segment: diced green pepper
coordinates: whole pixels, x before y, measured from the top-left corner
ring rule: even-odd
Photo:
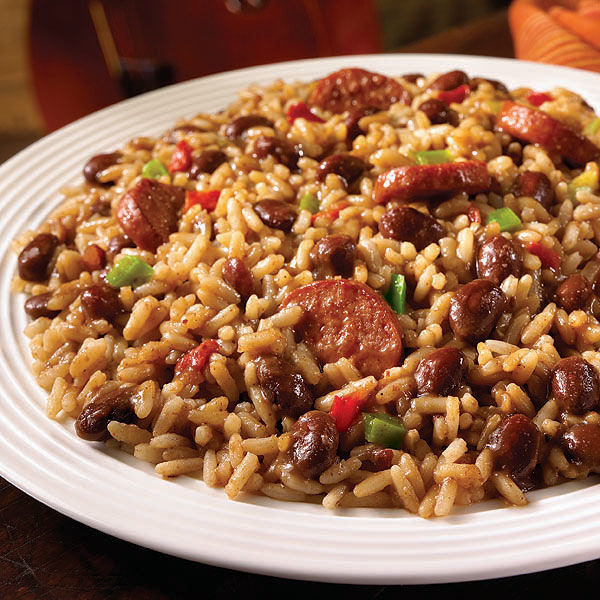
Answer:
[[[126,286],[130,286],[135,287],[143,284],[150,280],[154,272],[153,268],[137,256],[127,255],[120,260],[106,275],[107,281],[111,287],[118,288]]]
[[[152,159],[143,165],[141,174],[144,178],[148,178],[157,179],[164,175],[168,175],[168,172],[166,168],[158,159]]]
[[[365,435],[365,439],[370,442],[389,448],[398,449],[400,448],[407,430],[404,424],[400,418],[383,413],[363,413],[363,419]]]
[[[497,115],[500,111],[500,109],[503,103],[503,101],[495,100],[487,100],[487,103],[489,108],[492,113]]]
[[[300,200],[299,206],[300,210],[307,210],[313,214],[315,214],[319,211],[320,203],[316,196],[310,193],[304,194]]]
[[[493,211],[488,215],[487,223],[497,222],[500,226],[501,231],[515,231],[521,229],[523,225],[519,217],[508,207],[503,207]]]
[[[599,173],[598,164],[590,162],[586,166],[585,170],[571,181],[568,186],[568,194],[571,200],[575,199],[577,192],[581,190],[585,190],[590,192],[594,192],[597,190],[599,183]]]
[[[453,162],[453,156],[448,152],[450,151],[443,149],[445,150],[438,150],[420,151],[415,153],[415,159],[418,165],[423,165],[440,164],[449,162]]]
[[[406,287],[406,283],[404,275],[398,274],[392,274],[390,286],[384,297],[387,302],[397,314],[404,314],[406,310],[406,295],[407,291]]]
[[[585,126],[584,130],[584,134],[589,135],[594,135],[600,131],[600,117],[597,117],[591,121]]]

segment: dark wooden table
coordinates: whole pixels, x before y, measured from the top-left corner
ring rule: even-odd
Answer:
[[[250,574],[198,564],[168,556],[130,544],[94,530],[60,514],[26,495],[0,478],[0,599],[5,600],[175,600],[221,598],[313,598],[330,595],[347,600],[395,600],[414,597],[473,598],[505,597],[509,599],[522,598],[533,600],[551,592],[564,592],[572,587],[581,591],[599,582],[600,560],[531,575],[468,583],[425,586],[353,586],[291,581],[277,578]],[[409,539],[398,543],[410,543]]]
[[[238,572],[190,562],[138,547],[92,529],[60,514],[28,496],[0,478],[0,600],[157,600],[197,598],[300,598],[334,595],[343,599],[379,600],[418,597],[481,598],[498,597],[532,599],[556,593],[582,593],[585,588],[600,582],[600,560],[535,574],[480,582],[426,586],[350,586],[292,581]],[[501,56],[513,56],[505,11],[460,28],[450,30],[402,49],[411,52],[455,52]],[[5,149],[1,160],[19,149],[19,143]],[[398,540],[409,545],[411,540]]]

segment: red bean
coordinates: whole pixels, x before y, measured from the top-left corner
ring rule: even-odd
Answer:
[[[135,246],[133,242],[126,234],[118,234],[109,239],[107,246],[107,250],[106,255],[107,259],[112,261],[116,255],[120,253],[122,249]]]
[[[256,158],[263,159],[270,155],[274,157],[279,162],[287,167],[292,171],[296,169],[298,161],[302,154],[299,148],[291,146],[287,141],[276,138],[272,136],[263,136],[257,138],[254,144],[253,154]]]
[[[456,393],[466,374],[466,363],[464,355],[459,349],[452,347],[446,347],[434,351],[420,361],[415,372],[415,378],[419,395],[430,395],[448,396]]]
[[[462,85],[469,84],[469,77],[463,71],[457,70],[452,70],[454,71],[447,72],[437,77],[430,85],[428,89],[446,91],[452,90]]]
[[[487,279],[498,285],[509,275],[519,278],[522,271],[522,257],[515,247],[512,241],[499,234],[493,236],[480,245],[478,252],[476,265],[478,277],[482,279]]]
[[[507,299],[501,289],[488,280],[476,279],[464,285],[455,293],[450,302],[449,323],[452,330],[457,337],[468,341],[474,344],[489,336],[505,307]]]
[[[584,308],[592,292],[591,286],[587,279],[582,274],[576,274],[570,276],[560,284],[555,293],[555,299],[559,306],[568,312],[579,310]]]
[[[327,413],[315,410],[302,415],[296,422],[291,431],[292,444],[288,452],[292,463],[301,473],[305,477],[311,479],[316,478],[334,463],[336,457],[339,440],[339,435],[334,421]]]
[[[115,152],[96,155],[89,159],[83,169],[83,174],[85,178],[90,184],[99,185],[109,185],[113,181],[101,182],[99,179],[100,174],[109,167],[118,163],[122,157],[122,152]]]
[[[399,206],[388,211],[381,216],[378,226],[380,234],[385,238],[411,242],[415,247],[419,251],[432,243],[436,243],[445,235],[444,227],[434,218],[417,210],[407,206]]]
[[[565,451],[568,457],[578,462],[592,467],[596,467],[600,466],[600,425],[589,423],[579,423],[570,427],[561,437],[561,445]]]
[[[59,244],[59,240],[55,235],[48,233],[40,233],[21,251],[18,257],[18,273],[21,278],[28,281],[43,281],[47,279],[49,266],[55,251]]]
[[[377,112],[377,109],[372,107],[366,107],[366,108],[351,110],[344,121],[347,129],[346,141],[349,149],[352,147],[352,141],[360,135],[366,133],[359,127],[359,121],[365,116],[373,114]]]
[[[225,281],[239,293],[244,303],[255,291],[255,285],[251,272],[242,259],[238,258],[230,258],[225,263],[222,270],[222,276]]]
[[[291,230],[297,216],[295,209],[290,205],[283,201],[274,199],[263,199],[256,203],[253,207],[255,211],[263,223],[269,227],[283,231],[287,233]]]
[[[425,76],[421,73],[409,73],[401,75],[401,78],[408,82],[413,84],[417,83],[418,79],[423,77]]]
[[[257,359],[257,376],[259,383],[273,395],[273,400],[278,406],[282,415],[297,418],[313,408],[314,401],[312,393],[302,376],[294,370],[289,363],[275,356],[266,356]]]
[[[558,403],[562,409],[577,415],[581,415],[598,408],[600,397],[600,381],[594,367],[580,356],[571,356],[560,360],[551,372],[550,379],[550,394]]]
[[[227,161],[227,156],[221,150],[213,149],[202,151],[198,156],[192,156],[192,163],[187,172],[190,179],[197,179],[201,173],[206,173],[211,174],[223,163]]]
[[[24,305],[25,312],[33,319],[36,319],[40,317],[47,317],[52,319],[61,312],[57,310],[48,310],[48,302],[52,297],[52,292],[46,292],[41,294],[35,295],[27,299]]]
[[[85,268],[89,271],[101,270],[106,264],[106,252],[102,248],[95,244],[91,244],[86,247],[82,257]]]
[[[361,159],[349,154],[336,154],[328,156],[320,162],[317,172],[317,180],[323,183],[329,173],[333,173],[339,176],[344,182],[346,188],[359,179],[363,172],[372,168],[370,164],[366,163]]]
[[[520,174],[516,182],[516,191],[517,195],[531,197],[542,205],[546,210],[550,210],[554,202],[555,196],[554,190],[552,184],[548,178],[544,173],[531,171],[525,171]]]
[[[428,118],[431,124],[441,124],[448,123],[454,127],[458,126],[460,120],[457,112],[451,109],[442,101],[436,98],[430,98],[418,106],[418,110],[424,112]]]
[[[119,291],[105,284],[96,284],[86,288],[81,295],[81,304],[86,317],[91,320],[100,319],[105,319],[110,322],[114,322],[117,316],[123,312],[123,308],[120,300]]]
[[[471,79],[469,83],[471,90],[477,90],[480,84],[484,83],[488,83],[497,91],[507,94],[508,90],[506,86],[501,82],[497,80],[477,77]]]
[[[319,240],[311,250],[310,255],[313,265],[319,278],[339,275],[345,278],[351,277],[354,270],[354,262],[356,254],[356,246],[352,238],[345,234],[331,234]]]
[[[136,385],[128,383],[121,383],[115,386],[113,381],[101,386],[95,393],[90,401],[86,404],[75,422],[75,429],[78,436],[88,441],[101,441],[106,439],[110,436],[107,427],[110,421],[116,421],[124,423],[131,423],[135,418],[133,399],[138,390]]]
[[[492,451],[496,468],[505,469],[514,477],[520,479],[525,477],[533,471],[538,461],[541,441],[541,434],[533,421],[523,414],[514,414],[504,418],[498,427],[491,434],[487,444]]]
[[[249,128],[258,126],[269,127],[273,127],[273,123],[265,117],[258,115],[245,115],[236,118],[227,125],[224,129],[224,133],[227,138],[233,141],[241,137],[244,132]]]

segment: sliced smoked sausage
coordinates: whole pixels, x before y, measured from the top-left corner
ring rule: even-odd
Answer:
[[[397,102],[410,103],[410,94],[399,82],[384,75],[357,68],[346,68],[335,72],[317,82],[308,100],[309,104],[334,113],[340,113],[351,110],[370,107],[385,111],[392,104]]]
[[[179,210],[185,199],[185,190],[179,187],[161,183],[153,179],[143,178],[135,186],[122,195],[117,210],[117,217],[125,234],[141,249],[155,252],[157,248],[168,240],[169,235],[177,229]]]
[[[468,161],[426,165],[410,165],[393,168],[379,175],[376,181],[374,191],[374,202],[379,203],[385,203],[392,199],[402,202],[406,202],[415,197],[426,197],[460,191],[473,194],[489,190],[491,182],[485,162],[472,160]]]
[[[497,126],[500,131],[507,133],[520,140],[539,145],[548,151],[559,154],[571,167],[582,167],[589,161],[593,160],[600,155],[600,149],[593,144],[588,138],[578,133],[566,125],[540,110],[510,101],[505,101],[502,105],[497,120]]]
[[[303,317],[296,327],[296,335],[308,344],[322,363],[332,363],[343,357],[350,359],[363,375],[373,375],[379,378],[386,369],[397,365],[402,355],[402,328],[395,314],[381,297],[369,287],[358,282],[344,279],[337,280],[321,280],[301,287],[291,292],[284,300],[283,306],[298,305],[304,309]]]

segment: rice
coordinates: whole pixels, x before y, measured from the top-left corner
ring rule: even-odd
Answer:
[[[516,506],[527,503],[525,490],[586,477],[600,466],[600,447],[592,460],[565,434],[578,424],[600,428],[600,388],[583,409],[569,407],[549,382],[565,357],[578,357],[587,363],[592,383],[600,370],[600,304],[594,292],[600,270],[596,256],[600,242],[600,198],[597,181],[574,190],[571,182],[582,173],[597,177],[597,162],[589,160],[585,169],[568,167],[555,153],[497,131],[495,106],[510,96],[485,81],[447,109],[456,113],[455,126],[419,107],[440,93],[429,88],[436,75],[410,81],[397,79],[412,98],[357,118],[355,136],[349,136],[350,114],[312,105],[316,119],[286,119],[290,106],[315,94],[313,84],[276,82],[247,89],[223,111],[182,121],[160,138],[138,138],[122,145],[119,157],[96,172],[96,181],[63,188],[63,202],[36,231],[23,232],[12,244],[18,254],[41,234],[53,234],[57,242],[47,257],[47,278],[14,277],[13,291],[31,294],[38,307],[26,328],[36,380],[48,393],[47,416],[75,418],[77,432],[87,439],[102,440],[154,465],[160,477],[195,476],[236,500],[253,493],[284,501],[317,501],[330,510],[351,507],[394,507],[426,518],[446,516],[455,508],[495,497]],[[461,189],[432,200],[418,195],[377,205],[378,177],[395,168],[412,168],[417,152],[447,149],[456,163],[483,160],[494,185],[471,194]],[[145,163],[153,158],[171,167],[155,181],[186,191],[186,203],[169,235],[153,250],[125,239],[118,209],[124,194],[137,193]],[[483,272],[482,248],[488,244],[507,244],[517,252],[516,266],[493,283],[507,301],[487,332],[474,338],[456,333],[457,292]],[[322,300],[309,306],[290,300],[323,283],[350,280],[368,286],[377,310],[365,315],[357,305],[342,318]],[[366,340],[332,339],[325,349],[317,342],[338,318],[354,323],[350,338],[366,319],[365,336],[378,331],[378,314],[389,327],[378,341],[394,350],[394,331],[401,331],[402,349],[390,363],[388,350],[367,367],[360,361]],[[575,94],[556,87],[544,110],[580,133],[596,116]],[[134,257],[152,267],[152,276],[107,293],[106,273],[123,259]],[[403,422],[404,438],[387,444],[365,431],[360,412]],[[517,448],[526,467],[503,450],[516,414],[540,437]],[[409,286],[405,309],[395,316],[379,303],[399,274]],[[410,227],[401,234],[385,234],[384,221],[408,206],[428,225]],[[193,161],[212,155],[218,163],[195,174],[172,161],[187,148]],[[512,210],[522,224],[507,231],[487,217],[500,206]],[[440,349],[460,354],[460,363],[443,371],[433,365]],[[356,177],[345,168],[325,168],[349,153],[361,166]],[[319,205],[317,214],[297,206],[309,193]],[[94,245],[91,254],[103,257],[101,266],[86,263],[86,250]],[[227,131],[243,116],[251,125],[233,134]],[[306,324],[317,314],[323,317],[316,335]],[[583,277],[588,288],[578,293],[570,276]],[[511,98],[527,105],[525,88],[511,92]],[[546,204],[538,198],[544,184],[555,199]],[[339,418],[350,405],[354,413],[344,426]],[[431,227],[440,227],[440,234],[421,240]],[[539,182],[524,192],[524,177]],[[202,203],[217,191],[214,207]],[[259,153],[260,143],[272,149]]]

